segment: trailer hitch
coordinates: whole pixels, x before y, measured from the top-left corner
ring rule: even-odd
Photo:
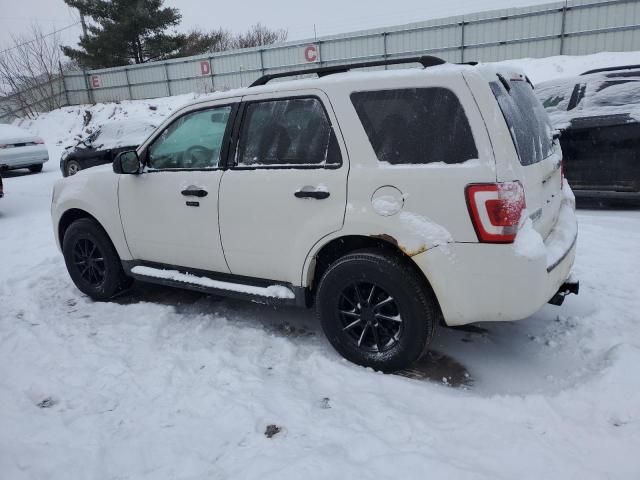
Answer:
[[[563,283],[557,292],[547,303],[558,306],[562,305],[566,296],[570,294],[579,294],[579,281],[568,281]]]

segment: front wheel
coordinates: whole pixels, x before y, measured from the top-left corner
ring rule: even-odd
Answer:
[[[131,279],[124,274],[120,259],[115,249],[103,228],[95,220],[88,218],[82,218],[72,223],[65,233],[62,246],[66,267],[73,281],[78,289],[93,299],[100,301],[107,300],[131,284]]]
[[[80,165],[77,161],[73,160],[69,160],[66,164],[65,171],[66,169],[66,176],[72,176],[79,172],[81,170],[81,166]]]
[[[406,368],[420,358],[431,340],[440,316],[439,308],[432,292],[405,259],[375,251],[364,251],[347,255],[338,260],[327,269],[319,284],[316,301],[316,311],[328,340],[341,355],[352,362],[386,372],[390,372]]]

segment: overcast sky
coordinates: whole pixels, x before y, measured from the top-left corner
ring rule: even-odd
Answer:
[[[274,28],[288,29],[290,40],[313,38],[315,23],[318,36],[368,28],[398,24],[498,8],[505,8],[545,3],[545,0],[388,0],[384,1],[366,0],[324,0],[315,2],[295,0],[248,0],[226,1],[204,0],[165,0],[165,4],[179,8],[183,16],[181,31],[196,27],[206,30],[222,26],[236,32],[243,31],[253,23],[260,22]],[[32,23],[39,23],[47,32],[73,24],[79,18],[76,10],[70,8],[61,0],[0,0],[0,50],[11,45],[11,34],[27,34]],[[63,40],[69,44],[75,44],[80,32],[80,26],[75,26],[61,33]]]

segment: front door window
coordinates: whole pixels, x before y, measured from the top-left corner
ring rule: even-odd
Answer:
[[[193,112],[180,117],[165,129],[149,148],[148,164],[151,169],[200,169],[217,168],[220,164],[220,158],[223,138],[231,110],[231,106],[226,106]]]

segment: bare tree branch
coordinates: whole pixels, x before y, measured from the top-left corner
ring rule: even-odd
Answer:
[[[64,88],[60,70],[63,58],[61,51],[59,34],[45,34],[39,26],[33,24],[29,35],[12,36],[13,46],[0,54],[0,82],[5,96],[2,103],[4,108],[14,111],[17,116],[21,115],[33,118],[41,111],[49,111],[60,107],[64,102]]]

